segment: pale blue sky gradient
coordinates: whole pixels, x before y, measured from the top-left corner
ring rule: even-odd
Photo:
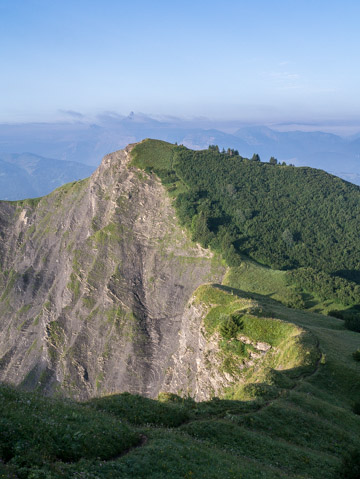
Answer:
[[[238,119],[263,122],[280,121],[333,120],[352,121],[360,119],[360,63],[359,58],[360,36],[360,2],[321,0],[176,1],[54,0],[0,0],[0,122],[53,120],[62,116],[61,110],[74,110],[88,116],[104,111],[114,111],[125,114],[132,110],[152,114],[168,114],[188,117],[199,116],[221,119]]]

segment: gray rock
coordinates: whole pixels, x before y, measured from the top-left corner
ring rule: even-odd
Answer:
[[[125,391],[155,397],[162,390],[190,391],[195,398],[208,397],[209,392],[229,383],[229,378],[208,374],[204,362],[204,354],[217,346],[205,343],[201,331],[201,315],[188,303],[194,290],[201,284],[208,282],[220,282],[225,269],[210,252],[191,242],[177,221],[170,199],[158,179],[129,166],[131,145],[126,149],[107,155],[93,175],[88,179],[66,185],[38,201],[0,202],[0,380],[43,391],[48,394],[59,393],[81,399],[103,394]],[[184,350],[187,336],[191,333],[196,355]],[[184,368],[194,369],[186,376]]]

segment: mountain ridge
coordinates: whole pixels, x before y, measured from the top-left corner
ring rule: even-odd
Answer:
[[[163,118],[155,119],[148,115],[135,114],[129,117],[113,114],[101,114],[92,122],[88,121],[49,123],[0,125],[0,151],[9,153],[28,151],[42,156],[75,161],[92,165],[98,165],[99,159],[108,152],[123,148],[128,144],[139,141],[145,137],[152,137],[198,149],[207,148],[209,144],[217,144],[221,148],[235,148],[244,156],[252,157],[253,153],[258,153],[263,161],[267,161],[272,155],[279,160],[305,166],[321,168],[340,176],[350,174],[356,183],[359,172],[359,146],[356,135],[348,137],[323,132],[301,131],[279,131],[277,126],[270,127],[262,126],[240,127],[239,122],[216,122],[204,119],[184,120],[177,118]],[[251,131],[251,142],[245,141]],[[345,176],[345,180],[351,177]],[[262,133],[268,132],[267,136]]]
[[[307,268],[293,270],[308,286],[306,291],[287,282],[288,271],[271,269],[246,257],[234,238],[234,231],[223,229],[232,222],[220,222],[219,207],[212,207],[209,195],[193,196],[186,170],[179,169],[177,153],[185,149],[151,139],[106,156],[93,177],[65,185],[43,198],[0,203],[0,423],[0,475],[16,479],[39,478],[152,478],[175,477],[267,479],[334,479],[356,464],[356,454],[341,465],[346,451],[360,450],[360,392],[359,333],[346,329],[344,320],[318,313],[335,306],[342,311],[346,306],[328,298],[337,276]],[[205,158],[231,164],[234,177],[237,164],[258,172],[294,174],[294,167],[267,165],[210,149],[202,152],[186,151],[188,166]],[[356,303],[356,290],[345,281],[344,298]],[[193,181],[204,192],[203,176],[190,168]],[[313,287],[315,280],[326,300],[308,296]],[[179,211],[178,199],[181,194],[194,202]],[[340,182],[350,200],[354,187]],[[301,309],[283,305],[302,298]],[[203,220],[209,205],[212,216],[208,223]],[[234,202],[234,187],[225,188]],[[245,208],[243,221],[252,221]],[[324,198],[323,207],[333,204]],[[220,230],[221,241],[214,241]]]
[[[194,288],[210,276],[219,280],[223,266],[211,260],[209,253],[192,244],[176,223],[169,201],[155,178],[138,177],[136,172],[127,168],[129,150],[106,156],[100,167],[90,179],[70,184],[39,200],[33,206],[31,202],[1,203],[3,250],[1,265],[2,303],[0,314],[8,316],[1,326],[2,380],[25,384],[32,388],[43,381],[49,390],[67,383],[67,376],[71,379],[68,390],[84,396],[99,394],[104,387],[108,392],[124,389],[153,396],[157,394],[162,380],[157,373],[163,368],[150,365],[168,359],[160,354],[163,349],[172,346],[179,324],[174,320],[168,333],[166,318],[178,316]],[[182,277],[170,273],[173,267],[182,270]],[[149,294],[157,284],[160,292]],[[122,330],[122,346],[117,345]],[[90,332],[93,328],[99,331],[98,335]],[[147,376],[153,380],[147,387]],[[145,344],[136,346],[137,339]],[[11,324],[12,335],[7,336]]]

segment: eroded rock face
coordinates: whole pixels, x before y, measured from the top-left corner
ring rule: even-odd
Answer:
[[[165,381],[163,389],[169,392],[182,396],[189,396],[198,401],[207,400],[215,396],[220,396],[225,388],[232,385],[237,378],[222,371],[222,362],[220,358],[220,350],[218,333],[213,338],[206,338],[205,331],[203,325],[203,319],[206,314],[205,310],[202,306],[190,301],[187,309],[182,319],[182,324],[179,332],[180,338],[179,345],[166,372]]]
[[[174,367],[174,358],[181,358],[181,332],[191,310],[187,305],[192,293],[200,284],[221,281],[225,269],[209,252],[192,243],[179,225],[169,198],[157,178],[129,166],[131,146],[106,156],[98,169],[90,178],[61,188],[37,202],[0,202],[0,295],[0,380],[51,393],[58,391],[82,399],[105,393],[127,391],[153,397],[166,388],[170,369]],[[177,378],[176,383],[179,390],[188,388],[188,381]]]
[[[253,348],[248,357],[236,360],[236,369],[230,372],[224,368],[224,355],[220,346],[222,338],[217,330],[211,335],[205,332],[204,319],[211,308],[211,305],[202,304],[193,299],[189,303],[182,317],[182,322],[179,334],[180,338],[178,347],[166,372],[163,388],[164,391],[186,397],[189,396],[198,401],[204,401],[216,397],[221,397],[226,389],[237,384],[245,384],[244,372],[258,363],[260,366],[266,354],[271,350],[271,346],[264,342],[256,342],[245,336],[238,334],[236,340],[244,344],[250,344]]]

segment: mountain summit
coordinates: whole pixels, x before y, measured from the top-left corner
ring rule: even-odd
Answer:
[[[59,390],[83,398],[106,392],[125,390],[155,397],[164,386],[165,373],[171,366],[171,356],[179,347],[179,331],[187,311],[186,304],[194,290],[204,282],[221,280],[225,270],[212,253],[191,242],[178,223],[170,200],[158,179],[129,166],[132,145],[124,150],[106,156],[98,169],[89,179],[69,184],[40,199],[0,204],[1,232],[1,297],[0,370],[1,380],[24,385],[32,389],[40,386],[50,393]]]
[[[220,154],[214,147],[200,153],[159,141],[147,140],[106,156],[91,178],[67,184],[41,199],[0,203],[1,233],[0,380],[51,393],[58,391],[82,399],[123,390],[155,398],[163,390],[205,400],[244,380],[242,373],[269,359],[267,353],[279,341],[282,345],[271,361],[279,366],[276,354],[289,348],[286,337],[307,338],[302,331],[281,326],[281,341],[267,338],[265,319],[258,324],[262,333],[240,335],[248,321],[257,322],[262,307],[250,300],[235,300],[231,297],[246,275],[239,265],[250,264],[243,254],[280,268],[308,267],[313,264],[326,271],[319,276],[317,270],[303,269],[290,274],[279,270],[277,277],[291,285],[278,298],[286,304],[304,307],[305,290],[317,286],[329,306],[342,309],[357,301],[360,287],[348,279],[332,275],[342,268],[351,275],[357,266],[357,255],[328,254],[343,238],[343,231],[348,231],[346,251],[355,251],[358,247],[356,236],[357,221],[354,209],[346,227],[335,229],[320,251],[318,243],[328,236],[329,226],[320,213],[316,219],[311,214],[323,194],[321,213],[329,207],[340,226],[345,203],[353,204],[359,188],[315,170],[269,165],[239,157],[231,150]],[[205,319],[215,304],[228,304],[223,311],[216,310],[209,324]],[[300,360],[286,363],[286,367],[310,367],[312,363]],[[334,192],[322,193],[321,187],[332,184]],[[328,282],[336,284],[337,293],[329,293]],[[331,201],[334,194],[338,201],[336,208]],[[303,187],[305,181],[310,185],[308,194]],[[265,269],[259,272],[264,278],[268,274]],[[307,211],[300,208],[306,199]]]
[[[215,145],[197,152],[156,140],[146,140],[106,156],[97,171],[88,179],[67,184],[42,198],[0,203],[0,474],[5,477],[98,478],[198,477],[203,478],[326,478],[345,477],[357,467],[360,444],[359,255],[359,188],[321,171],[244,158],[234,150],[220,151]]]

